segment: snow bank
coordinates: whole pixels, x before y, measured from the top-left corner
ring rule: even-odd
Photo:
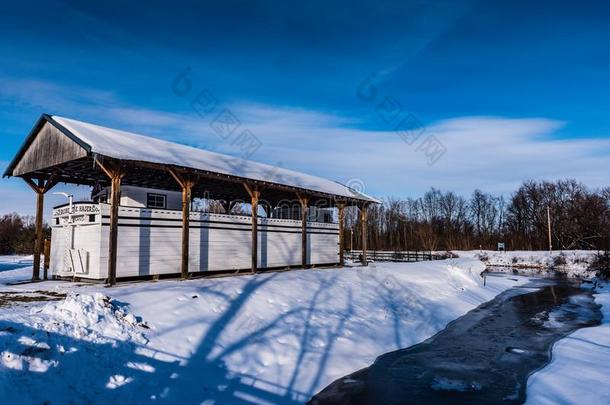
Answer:
[[[603,321],[601,325],[597,327],[580,329],[569,336],[557,342],[553,348],[553,360],[549,365],[531,376],[528,381],[527,392],[527,404],[537,405],[574,404],[578,403],[589,404],[610,404],[610,387],[608,383],[610,376],[610,284],[606,284],[595,297],[596,302],[602,306]]]
[[[597,251],[582,251],[578,250],[564,251],[554,251],[551,253],[547,251],[510,251],[504,252],[480,250],[474,251],[462,251],[456,252],[459,256],[479,259],[488,266],[530,270],[530,274],[535,274],[543,276],[551,276],[558,273],[574,278],[589,279],[595,277],[595,271],[588,270],[597,256]]]
[[[417,343],[433,335],[453,320],[512,286],[527,281],[523,277],[488,278],[486,287],[480,275],[485,266],[476,259],[461,258],[443,261],[412,263],[377,263],[365,268],[313,269],[225,278],[182,281],[173,280],[127,284],[110,289],[95,285],[83,286],[67,283],[61,285],[87,293],[16,316],[0,310],[0,329],[10,327],[16,330],[0,334],[0,341],[14,353],[24,355],[18,339],[31,337],[26,346],[34,347],[35,357],[48,362],[39,367],[31,360],[19,371],[6,365],[0,366],[1,398],[20,398],[21,403],[39,403],[49,399],[61,403],[76,399],[80,402],[174,402],[201,403],[208,400],[218,403],[302,403],[336,379],[369,365],[381,354]],[[150,329],[144,331],[148,342],[140,340],[142,331],[119,305],[107,306],[107,300],[94,292],[111,293],[114,302],[129,302],[129,310],[147,320]]]
[[[108,355],[117,356],[120,360],[123,353],[132,351],[131,344],[145,344],[147,340],[142,332],[146,327],[122,306],[99,292],[91,295],[70,293],[64,300],[43,305],[35,305],[28,311],[3,312],[0,319],[0,397],[9,403],[69,403],[75,392],[94,398],[99,392],[87,390],[90,378],[100,378],[98,374],[88,374],[87,371],[96,367],[91,362],[106,365],[105,370],[111,369],[110,365],[115,362]],[[23,393],[26,388],[32,385],[31,378],[39,379],[37,389]],[[119,384],[121,376],[111,375],[108,384]],[[60,377],[68,375],[69,381],[62,381]],[[76,384],[70,389],[65,386]],[[47,378],[39,378],[42,374]]]
[[[113,302],[109,297],[97,292],[92,295],[71,293],[59,303],[50,303],[41,308],[33,308],[30,312],[30,319],[35,321],[31,323],[34,328],[96,343],[103,343],[130,340],[145,344],[145,339],[137,327],[146,325],[138,323],[135,316]]]

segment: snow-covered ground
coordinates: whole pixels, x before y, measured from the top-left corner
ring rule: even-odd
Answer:
[[[31,278],[32,270],[33,256],[16,256],[0,256],[0,283],[4,284],[22,281]]]
[[[596,272],[590,270],[590,266],[594,261],[598,252],[594,251],[571,250],[567,251],[554,251],[551,253],[547,251],[510,251],[504,252],[498,251],[476,250],[474,251],[454,251],[458,256],[479,259],[489,266],[533,270],[530,274],[538,274],[542,276],[552,275],[555,273],[560,273],[573,278],[590,279],[595,277]]]
[[[7,403],[108,403],[177,402],[192,403],[275,403],[283,404],[302,403],[336,379],[371,364],[378,355],[422,341],[446,326],[449,322],[510,287],[526,282],[526,277],[488,278],[485,287],[479,273],[486,267],[475,255],[480,252],[461,252],[461,258],[435,262],[405,263],[377,263],[367,268],[305,270],[234,277],[130,283],[111,288],[98,285],[54,281],[14,284],[31,278],[31,258],[0,257],[0,397]],[[610,358],[610,287],[606,286],[595,298],[603,306],[604,325],[580,330],[555,345],[551,364],[537,373],[528,381],[528,403],[609,403],[608,366]]]
[[[596,327],[580,329],[555,344],[552,351],[553,359],[549,365],[531,376],[528,381],[527,394],[527,403],[534,405],[581,404],[610,404],[610,387],[608,383],[610,379],[610,284],[605,284],[599,289],[600,293],[595,295],[596,303],[603,305],[601,309],[603,316],[602,324]]]
[[[480,274],[485,267],[479,260],[464,258],[439,262],[376,264],[366,268],[306,270],[224,278],[131,283],[109,288],[103,286],[51,281],[32,284],[6,285],[6,281],[30,278],[31,267],[0,272],[0,295],[38,297],[34,291],[50,291],[59,294],[68,293],[67,298],[49,302],[23,302],[10,306],[0,306],[0,398],[21,403],[68,403],[72,398],[81,403],[133,402],[240,403],[302,403],[334,380],[370,364],[380,354],[417,343],[431,336],[455,319],[513,285],[525,282],[525,277],[488,279],[485,287]]]

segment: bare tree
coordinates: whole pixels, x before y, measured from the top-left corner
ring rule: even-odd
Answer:
[[[610,187],[591,192],[583,184],[571,179],[554,182],[544,182],[526,181],[513,193],[508,201],[502,196],[495,196],[476,189],[468,200],[452,192],[445,192],[432,188],[421,197],[408,199],[386,198],[381,205],[370,208],[367,235],[370,248],[374,250],[440,250],[475,249],[481,246],[487,249],[494,249],[498,241],[506,242],[509,249],[548,249],[547,222],[547,206],[551,212],[553,245],[560,249],[603,249],[609,246],[610,213]],[[360,229],[357,209],[347,209],[346,214],[346,241],[352,240],[356,249],[360,246]]]

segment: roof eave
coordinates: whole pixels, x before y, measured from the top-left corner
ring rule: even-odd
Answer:
[[[42,127],[44,123],[49,121],[50,117],[48,114],[43,113],[38,119],[19,149],[17,153],[11,161],[3,174],[3,178],[12,177],[12,174],[17,164],[23,156],[28,147],[30,146],[34,139],[36,135]]]
[[[52,118],[50,114],[43,113],[38,119],[15,156],[11,161],[3,174],[3,178],[12,177],[14,176],[12,174],[17,164],[21,159],[34,140],[36,136],[45,123],[48,122],[73,141],[86,150],[89,155],[91,152],[91,146],[84,142]]]
[[[17,153],[8,166],[3,175],[4,178],[9,177],[13,177],[13,171],[27,150],[31,145],[37,135],[47,121],[63,134],[83,148],[89,156],[93,155],[92,147],[77,136],[57,121],[49,114],[43,113],[39,118],[31,130]],[[354,192],[354,190],[350,190],[355,195],[349,196],[345,196],[309,189],[302,189],[298,187],[262,181],[261,183],[273,184],[284,188],[291,188],[295,190],[301,189],[305,192],[312,192],[321,196],[326,196],[332,199],[346,199],[359,202],[365,204],[381,204],[380,201],[363,193]],[[238,176],[228,175],[223,176],[235,178],[235,180],[260,182],[259,180],[242,178]],[[165,164],[149,162],[145,162],[151,164],[169,166]],[[198,171],[198,169],[185,167],[185,169]],[[116,159],[108,155],[107,158]],[[343,186],[349,189],[350,188],[344,185]]]

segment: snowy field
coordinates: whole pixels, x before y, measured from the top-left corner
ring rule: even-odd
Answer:
[[[337,378],[368,365],[381,353],[414,344],[436,333],[449,322],[509,287],[524,280],[495,279],[484,287],[480,276],[483,266],[479,261],[460,259],[456,261],[379,265],[368,268],[309,270],[226,278],[133,283],[110,289],[102,286],[52,282],[3,287],[3,291],[20,292],[41,290],[73,293],[65,300],[43,303],[34,302],[1,308],[0,317],[2,348],[2,397],[13,401],[27,399],[35,403],[51,399],[61,404],[74,397],[93,402],[150,400],[199,402],[205,399],[215,399],[220,403],[246,401],[258,403],[301,403]],[[13,281],[21,274],[23,278],[29,277],[29,268],[0,273],[1,277]],[[110,295],[114,301],[108,303],[102,295]]]
[[[480,276],[485,264],[472,257],[420,263],[378,263],[366,268],[302,270],[258,275],[182,281],[172,280],[123,284],[113,288],[90,284],[49,281],[37,283],[13,284],[31,277],[31,261],[4,256],[0,273],[0,395],[6,403],[100,403],[239,403],[282,404],[303,403],[334,380],[371,364],[379,354],[415,344],[435,334],[451,321],[510,287],[527,281],[525,277],[489,278],[485,287]],[[537,374],[528,389],[534,403],[557,402],[570,398],[560,390],[549,391],[545,386],[562,377],[575,357],[580,361],[580,375],[588,375],[591,383],[604,371],[593,367],[595,362],[577,354],[585,348],[583,340],[571,339],[577,335],[608,355],[608,324],[599,327],[580,331],[557,344],[552,364]]]

